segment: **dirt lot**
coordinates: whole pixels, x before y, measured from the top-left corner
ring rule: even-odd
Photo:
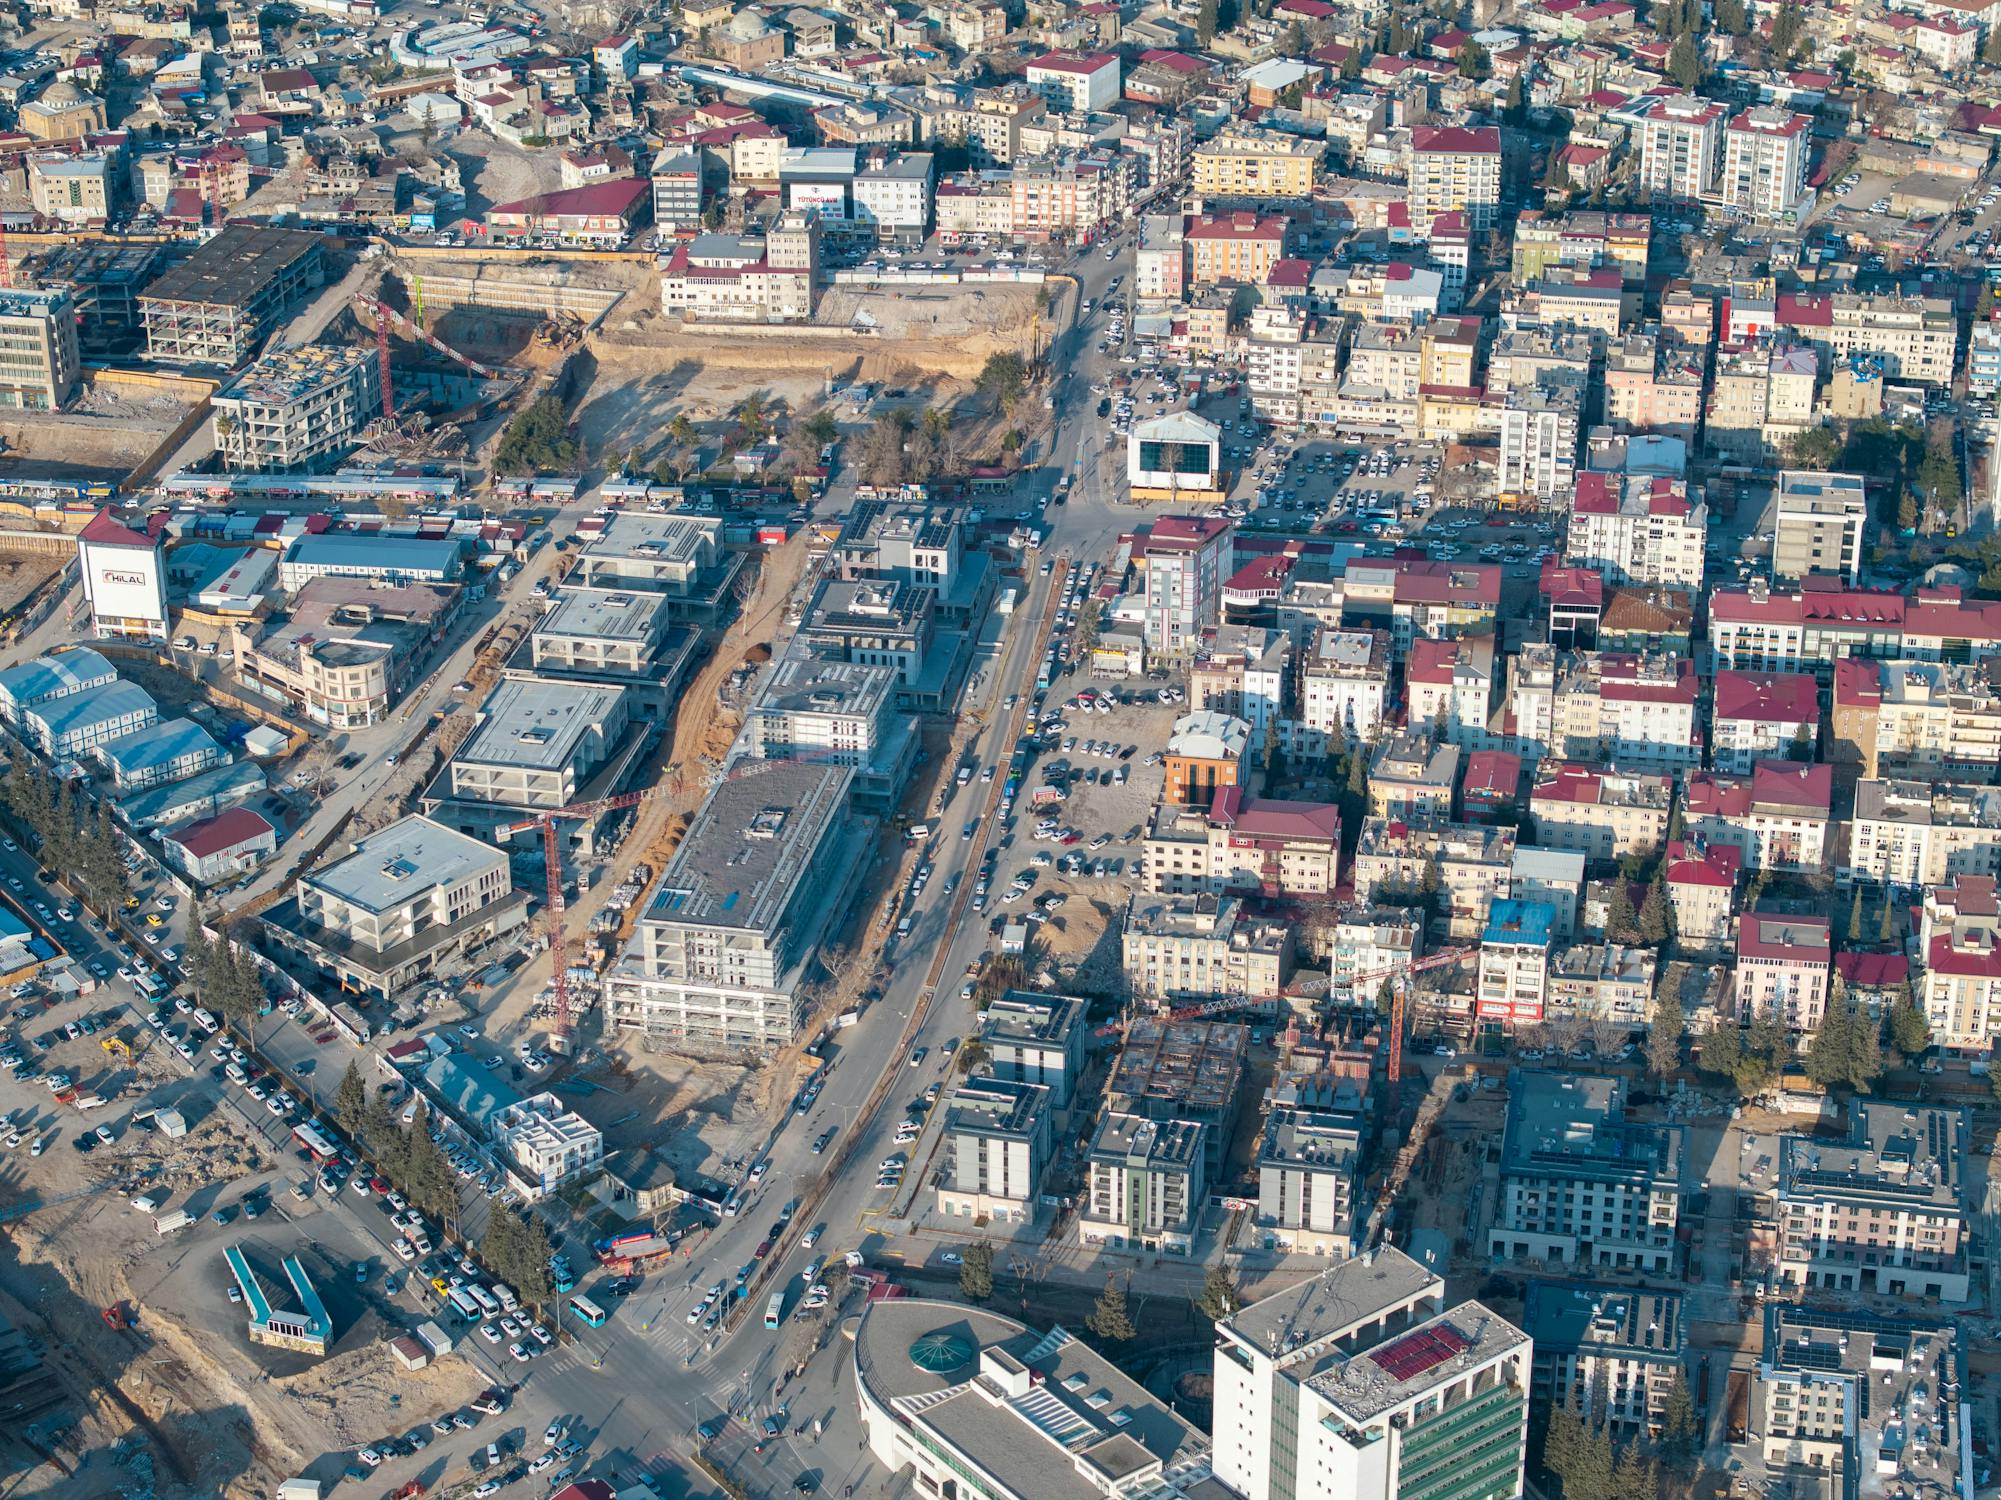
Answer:
[[[0,1313],[38,1344],[61,1404],[23,1435],[47,1461],[12,1493],[94,1497],[260,1495],[325,1454],[405,1430],[418,1420],[462,1403],[483,1383],[458,1359],[410,1376],[397,1369],[382,1346],[385,1307],[343,1274],[371,1245],[348,1205],[301,1204],[277,1190],[265,1216],[218,1226],[209,1216],[259,1184],[279,1189],[291,1173],[221,1104],[205,1070],[183,1064],[127,1008],[112,1030],[36,1049],[43,1070],[64,1069],[112,1102],[84,1117],[56,1105],[39,1081],[0,1080],[0,1104],[23,1137],[0,1163],[0,1212],[14,1211],[0,1228]],[[256,1348],[245,1337],[242,1307],[228,1302],[222,1250],[239,1241],[273,1280],[281,1256],[302,1254],[335,1317],[338,1340],[332,1357],[320,1363]],[[112,1005],[102,993],[14,1021],[14,1031],[29,1042]],[[200,1217],[196,1223],[164,1237],[129,1200],[140,1192]],[[131,1111],[141,1106],[180,1108],[191,1129],[178,1141],[133,1125]],[[70,1142],[101,1123],[113,1139],[85,1156]],[[136,1055],[128,1061],[99,1046],[105,1034],[128,1039]],[[113,1305],[124,1310],[131,1326],[115,1330],[100,1314]]]
[[[102,477],[120,479],[133,465],[153,451],[188,413],[188,406],[167,396],[140,398],[87,384],[69,409],[60,413],[9,413],[0,428],[8,458],[103,471]]]
[[[0,612],[10,611],[18,607],[59,570],[60,563],[55,559],[40,556],[0,554]]]

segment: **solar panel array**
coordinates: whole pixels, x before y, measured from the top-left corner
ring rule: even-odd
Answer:
[[[1398,1382],[1410,1381],[1469,1348],[1468,1342],[1451,1327],[1442,1325],[1420,1329],[1369,1352],[1367,1357]]]

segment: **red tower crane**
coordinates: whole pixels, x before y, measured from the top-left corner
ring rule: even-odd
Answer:
[[[567,1050],[572,1027],[568,993],[566,949],[563,928],[562,865],[555,832],[558,819],[585,820],[609,811],[635,806],[654,793],[648,790],[564,806],[500,829],[502,839],[538,826],[542,829],[546,868],[546,892],[555,1007],[555,1050]]]
[[[389,341],[388,332],[389,313],[386,305],[378,301],[376,305],[376,330],[380,368],[380,380],[383,414],[384,418],[393,421],[394,415]]]
[[[1454,962],[1474,952],[1471,947],[1452,947],[1426,955],[1407,965],[1355,975],[1347,981],[1351,995],[1373,982],[1389,979],[1392,985],[1392,1000],[1385,1074],[1387,1082],[1393,1086],[1401,1082],[1404,1034],[1407,1028],[1407,992],[1409,981],[1416,975]]]
[[[7,254],[5,222],[0,219],[0,288],[12,289],[11,265]]]

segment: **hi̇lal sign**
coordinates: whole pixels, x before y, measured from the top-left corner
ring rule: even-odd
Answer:
[[[104,583],[144,587],[149,585],[151,580],[147,575],[123,572],[106,572],[99,575]]]

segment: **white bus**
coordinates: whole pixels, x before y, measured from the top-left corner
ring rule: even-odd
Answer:
[[[484,1287],[476,1284],[470,1284],[464,1288],[487,1317],[497,1316],[501,1311],[499,1303]]]

